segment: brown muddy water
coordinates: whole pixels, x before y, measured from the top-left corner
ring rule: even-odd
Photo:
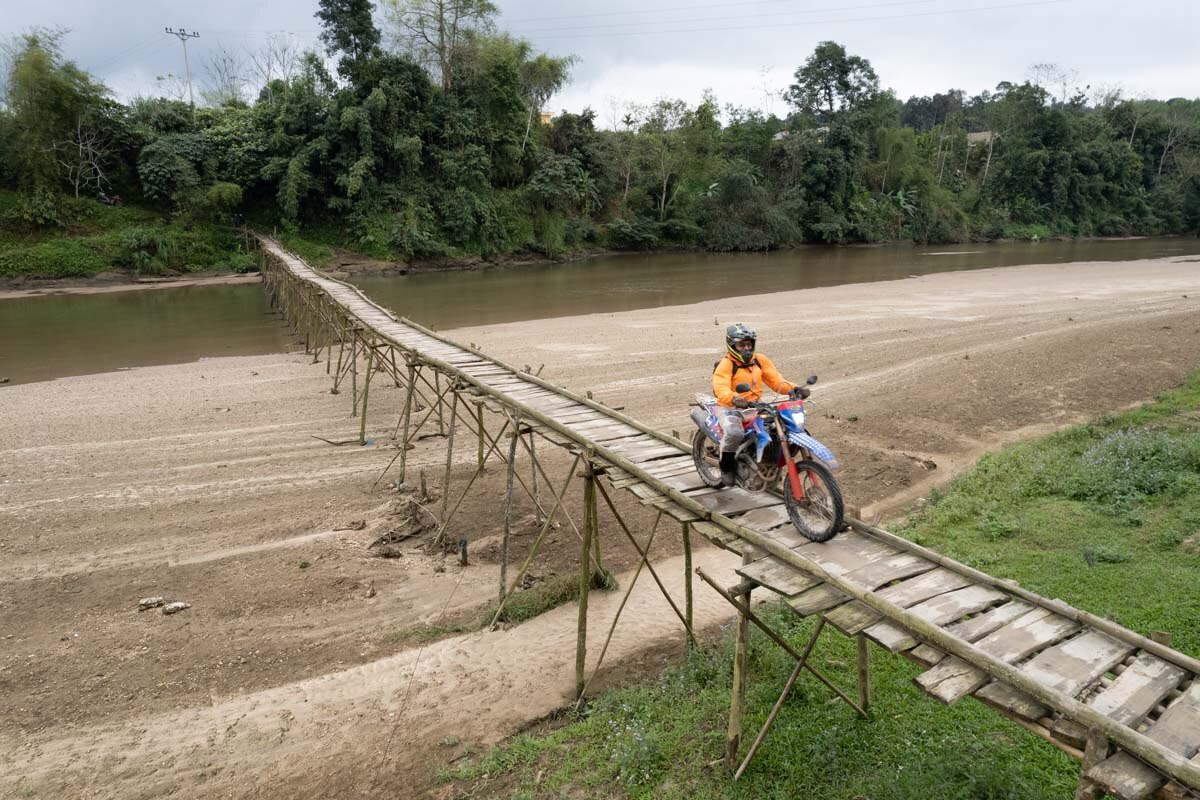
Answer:
[[[374,299],[399,314],[436,329],[679,305],[715,299],[842,284],[890,280],[933,273],[1030,264],[1128,260],[1200,254],[1200,240],[1193,238],[1154,238],[1150,239],[965,245],[933,247],[812,247],[766,254],[642,254],[606,257],[560,265],[539,265],[477,271],[357,278],[353,281]],[[0,377],[14,384],[149,365],[187,362],[206,357],[284,352],[293,340],[268,308],[263,291],[257,285],[215,285],[81,295],[57,295],[0,300]]]

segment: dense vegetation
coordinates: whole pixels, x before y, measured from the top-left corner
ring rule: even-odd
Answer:
[[[701,800],[720,798],[870,798],[874,800],[1044,800],[1074,796],[1079,763],[975,701],[966,700],[948,708],[924,697],[910,681],[920,670],[905,660],[872,647],[875,700],[871,720],[861,720],[808,675],[801,678],[750,769],[735,785],[714,762],[722,755],[729,700],[732,648],[728,639],[717,646],[698,650],[657,677],[603,695],[568,724],[542,735],[522,735],[444,776],[458,785],[452,796],[500,798],[617,797]],[[1168,630],[1182,652],[1200,652],[1200,599],[1194,590],[1200,551],[1200,380],[1197,372],[1188,384],[1131,413],[1102,419],[988,456],[905,522],[903,535],[965,562],[1141,631]],[[763,722],[795,662],[752,627],[746,729],[751,737]],[[819,667],[845,688],[855,685],[854,642],[836,633],[824,636],[815,655]],[[800,620],[781,602],[763,608],[773,626],[799,648],[813,630],[814,620]]]
[[[270,51],[255,59],[257,79],[250,79],[230,54],[212,70],[201,108],[167,97],[144,97],[123,105],[63,53],[63,32],[36,30],[9,42],[0,95],[0,187],[16,193],[0,221],[8,239],[0,274],[84,274],[111,263],[143,269],[247,263],[224,226],[241,217],[290,232],[297,243],[344,246],[384,258],[416,259],[529,252],[551,255],[585,247],[762,250],[808,242],[953,241],[1014,237],[1200,232],[1200,100],[1128,100],[1116,92],[1090,99],[1063,77],[1057,90],[1046,68],[1037,82],[1009,83],[970,98],[958,90],[902,101],[884,89],[868,60],[825,41],[798,68],[785,97],[791,110],[786,118],[720,105],[710,96],[694,107],[676,99],[626,108],[613,129],[602,129],[593,110],[559,114],[546,126],[539,122],[541,108],[568,79],[573,59],[536,53],[528,43],[495,30],[489,0],[387,0],[385,11],[397,48],[385,49],[369,0],[318,0],[324,54]],[[154,212],[137,233],[102,242],[65,244],[58,233],[87,227],[103,190]]]

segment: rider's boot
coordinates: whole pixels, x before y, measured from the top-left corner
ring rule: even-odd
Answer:
[[[720,460],[720,468],[722,476],[722,482],[725,487],[733,487],[736,483],[736,454],[732,452],[722,452]]]

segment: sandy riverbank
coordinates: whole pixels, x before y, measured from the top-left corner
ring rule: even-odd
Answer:
[[[84,295],[209,285],[234,285],[260,282],[261,278],[257,273],[245,274],[227,274],[149,278],[122,274],[112,277],[100,277],[88,279],[31,279],[11,280],[0,284],[0,300],[53,295]]]
[[[395,561],[370,557],[366,545],[397,523],[387,481],[371,486],[394,450],[323,444],[358,436],[347,394],[330,396],[324,366],[296,354],[218,359],[0,388],[0,626],[0,795],[131,797],[411,796],[423,792],[436,768],[558,706],[569,695],[573,610],[564,608],[506,632],[465,634],[417,651],[411,627],[464,614],[496,593],[495,530],[502,470],[491,469],[450,531],[472,539],[473,565],[440,564],[414,549]],[[791,376],[819,373],[812,429],[842,457],[847,494],[870,512],[899,508],[988,449],[1148,399],[1200,366],[1200,263],[1169,260],[1025,267],[955,273],[666,308],[473,328],[450,333],[517,364],[545,365],[545,375],[665,429],[686,429],[686,403],[706,379],[727,322],[741,320],[759,328],[761,347]],[[611,664],[652,664],[679,639],[647,582],[626,612],[646,625],[619,628]],[[385,443],[395,423],[400,393],[379,381],[372,386],[369,437]],[[568,529],[561,529],[537,575],[568,569],[578,545]],[[431,438],[412,454],[434,489],[440,484],[444,443]],[[158,594],[194,605],[173,618],[135,610],[138,598]],[[606,557],[618,572],[633,564],[616,528],[605,522]],[[670,559],[679,539],[674,527],[656,541],[656,557]],[[473,441],[453,474],[460,488],[473,468]],[[517,540],[526,548],[535,531],[525,502]],[[699,612],[709,628],[727,615],[714,603]],[[626,504],[639,531],[648,528],[649,514]],[[728,561],[708,549],[699,556],[715,569]],[[551,475],[562,477],[568,462],[551,455]],[[609,617],[597,611],[594,637],[601,637]]]

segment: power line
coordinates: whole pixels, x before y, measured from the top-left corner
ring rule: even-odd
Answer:
[[[727,2],[674,6],[651,9],[596,12],[510,19],[501,18],[506,23],[540,22],[558,20],[567,20],[614,16],[627,17],[637,15],[657,14],[681,11],[689,12],[699,10],[768,5],[779,5],[788,0],[746,0],[742,2]],[[916,2],[925,3],[936,2],[936,0],[908,0],[904,2],[883,3],[861,6],[853,6],[842,9],[826,8],[781,13],[824,13],[834,10],[852,10],[891,5],[910,5]]]
[[[790,28],[823,24],[886,21],[925,17],[943,16],[1019,8],[1047,6],[1067,2],[1069,0],[1032,0],[1028,2],[1011,3],[962,9],[950,9],[926,12],[916,12],[905,14],[871,16],[867,17],[814,19],[793,23],[780,23],[768,25],[723,25],[718,27],[698,28],[670,28],[651,30],[646,30],[569,34],[552,38],[570,39],[657,35],[673,33],[698,33]],[[522,35],[527,32],[517,31]]]
[[[853,11],[901,6],[928,5],[939,0],[900,0],[893,2],[886,2],[862,5],[776,12],[765,14],[742,15],[733,19],[743,20],[749,18],[758,19],[805,16],[845,11]],[[572,25],[563,27],[523,29],[527,33],[537,33],[580,30],[580,26]],[[629,21],[624,22],[592,24],[584,26],[588,29],[613,28],[628,27]],[[691,23],[719,22],[729,19],[729,17],[705,17],[696,19],[687,19]],[[670,24],[677,20],[658,20],[634,24],[657,25]],[[728,4],[713,4],[710,8],[723,8]],[[705,6],[697,6],[694,8],[705,8]]]

